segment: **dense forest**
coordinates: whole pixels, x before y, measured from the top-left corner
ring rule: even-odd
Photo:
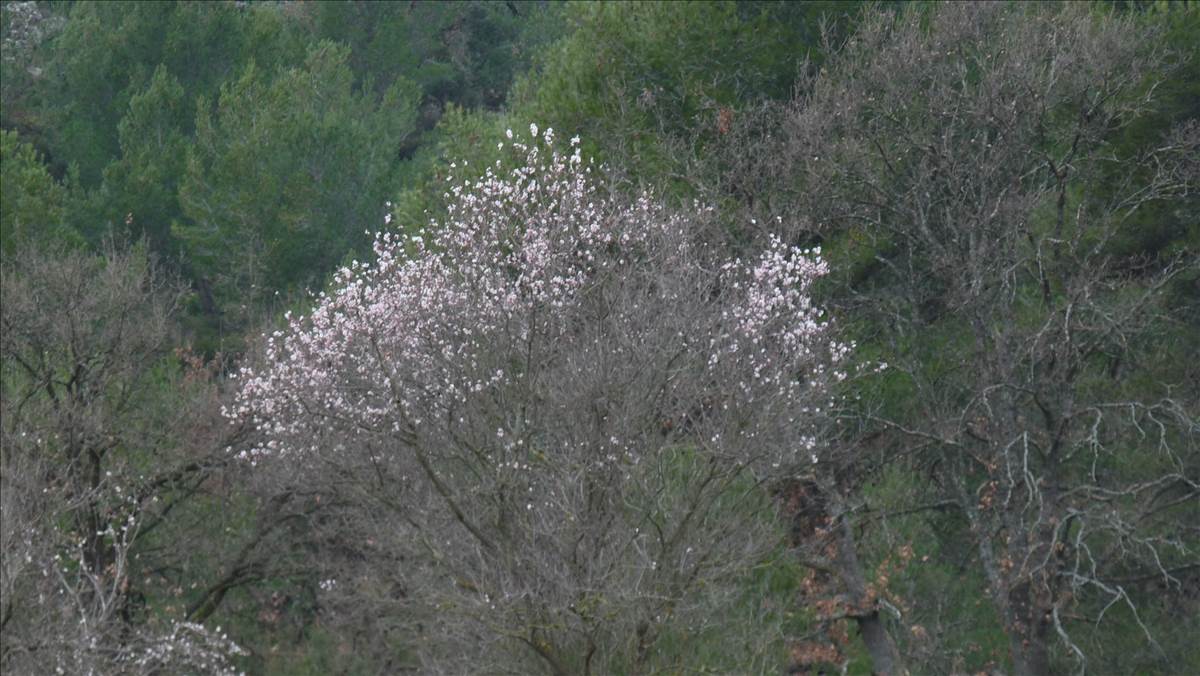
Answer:
[[[40,2],[4,0],[0,127],[0,669],[6,674],[1084,674],[1200,674],[1200,5],[1178,1],[1070,3],[650,2]]]

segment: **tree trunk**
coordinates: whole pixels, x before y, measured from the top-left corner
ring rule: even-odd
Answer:
[[[1014,676],[1041,676],[1049,673],[1048,641],[1050,628],[1045,613],[1030,597],[1031,590],[1028,582],[1013,588],[1009,594],[1010,602],[1006,628],[1009,639]]]
[[[1016,634],[1011,634],[1010,639],[1010,649],[1013,662],[1013,676],[1043,676],[1050,673],[1047,647],[1044,635],[1036,635],[1024,640]],[[1043,633],[1034,630],[1035,635]]]
[[[855,617],[862,637],[872,661],[872,672],[878,676],[900,676],[905,673],[897,648],[877,610],[868,614]]]
[[[854,604],[859,606],[860,612],[852,615],[857,624],[872,661],[872,672],[878,676],[901,676],[906,673],[897,647],[876,607],[876,599],[869,596],[854,542],[852,529],[848,519],[839,515],[837,558],[838,572]]]
[[[884,620],[878,610],[876,592],[869,593],[862,567],[857,555],[853,529],[846,515],[847,510],[834,486],[811,479],[797,479],[786,485],[781,492],[786,512],[792,522],[792,540],[803,563],[829,577],[831,595],[838,599],[844,617],[855,621],[872,661],[872,673],[881,676],[903,676],[907,674],[901,656]]]

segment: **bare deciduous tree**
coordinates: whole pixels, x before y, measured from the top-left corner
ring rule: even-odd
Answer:
[[[0,413],[0,502],[3,563],[0,567],[0,661],[5,671],[33,673],[56,667],[62,673],[160,673],[164,670],[213,673],[230,671],[229,657],[240,649],[220,633],[193,622],[171,620],[148,613],[143,594],[157,566],[180,552],[143,552],[139,542],[161,527],[220,461],[225,429],[211,382],[201,379],[175,389],[164,354],[169,342],[175,289],[141,250],[94,255],[74,251],[20,252],[3,265],[3,310],[0,314]]]
[[[902,407],[867,415],[876,430],[893,434],[895,452],[925,457],[938,487],[966,518],[992,601],[1008,637],[1015,674],[1051,673],[1055,651],[1086,669],[1090,649],[1080,638],[1119,605],[1162,657],[1129,580],[1156,578],[1166,589],[1181,589],[1181,574],[1196,567],[1200,539],[1194,525],[1200,498],[1195,363],[1182,362],[1174,371],[1156,367],[1156,355],[1180,355],[1196,343],[1196,331],[1169,304],[1171,287],[1198,270],[1195,250],[1146,260],[1119,255],[1114,242],[1149,208],[1197,209],[1200,123],[1187,121],[1134,153],[1120,151],[1112,139],[1155,107],[1156,84],[1171,62],[1149,29],[1087,6],[956,3],[869,14],[860,29],[805,85],[792,105],[766,112],[752,130],[759,149],[734,157],[733,187],[773,198],[755,205],[760,213],[801,214],[801,231],[850,243],[844,275],[845,313],[871,319],[908,396]]]

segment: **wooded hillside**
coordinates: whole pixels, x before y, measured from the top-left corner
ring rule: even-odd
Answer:
[[[4,2],[0,9],[0,273],[0,668],[6,673],[549,674],[1200,674],[1200,291],[1200,6],[1190,2],[946,3],[762,2]]]

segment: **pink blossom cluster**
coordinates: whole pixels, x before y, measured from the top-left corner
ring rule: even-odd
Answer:
[[[738,383],[744,394],[751,394],[752,384],[789,397],[802,392],[807,395],[822,384],[815,376],[824,376],[828,364],[839,381],[846,375],[836,367],[846,360],[854,346],[830,339],[830,327],[821,309],[813,304],[810,294],[814,281],[828,272],[828,265],[820,256],[820,248],[808,250],[787,246],[776,235],[770,235],[764,251],[751,264],[737,258],[722,265],[723,274],[731,278],[734,294],[741,302],[724,311],[725,319],[732,322],[732,328],[711,340],[709,364],[715,366],[721,359],[741,353],[749,372],[749,379]],[[813,378],[806,382],[795,377],[806,370]]]
[[[241,369],[239,393],[227,416],[252,422],[265,441],[248,456],[314,450],[333,432],[341,449],[379,433],[414,439],[425,424],[453,419],[471,400],[510,386],[530,370],[529,361],[544,358],[596,316],[584,308],[603,286],[618,280],[648,296],[628,301],[621,316],[632,322],[638,306],[666,308],[679,303],[703,304],[709,315],[695,336],[679,336],[689,359],[716,379],[738,383],[742,400],[772,399],[772,410],[790,410],[825,394],[825,381],[851,349],[831,339],[830,325],[810,300],[812,282],[828,270],[818,251],[803,251],[774,239],[753,261],[729,260],[713,245],[702,241],[691,221],[712,210],[698,205],[690,216],[667,208],[648,191],[631,200],[609,190],[600,169],[582,158],[576,137],[565,154],[556,148],[553,131],[530,126],[530,141],[508,134],[507,144],[520,160],[516,169],[504,170],[500,161],[473,180],[446,178],[447,218],[431,222],[422,237],[383,232],[374,239],[374,263],[354,262],[337,272],[330,291],[320,294],[308,316],[287,315],[285,327],[265,337],[265,365]],[[655,313],[636,319],[653,325]]]

